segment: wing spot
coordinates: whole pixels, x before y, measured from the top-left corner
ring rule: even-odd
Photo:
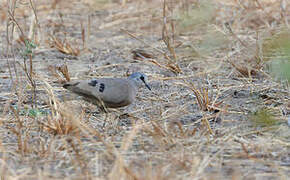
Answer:
[[[105,84],[103,83],[101,83],[99,88],[99,92],[104,92],[105,86]]]
[[[98,81],[96,80],[91,80],[88,84],[91,86],[95,87],[98,83]]]

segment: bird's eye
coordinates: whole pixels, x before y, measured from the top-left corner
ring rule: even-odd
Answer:
[[[144,80],[144,76],[142,76],[139,78],[143,81]]]

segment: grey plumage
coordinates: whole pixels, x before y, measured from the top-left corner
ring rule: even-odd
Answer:
[[[150,91],[151,89],[146,81],[147,79],[146,75],[141,73],[137,72],[132,74],[129,78],[106,78],[87,80],[72,81],[67,83],[63,85],[64,88],[69,90],[83,97],[85,100],[102,107],[102,103],[104,103],[105,107],[113,108],[117,108],[121,107],[126,106],[132,103],[135,99],[138,88],[141,84],[145,85]]]

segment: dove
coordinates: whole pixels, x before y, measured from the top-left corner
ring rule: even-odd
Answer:
[[[127,78],[105,78],[85,80],[77,80],[65,83],[62,87],[74,93],[83,97],[83,99],[96,105],[100,107],[114,108],[118,108],[130,105],[135,101],[137,92],[139,87],[146,87],[151,91],[150,87],[147,83],[147,77],[144,73],[136,72],[132,74]]]

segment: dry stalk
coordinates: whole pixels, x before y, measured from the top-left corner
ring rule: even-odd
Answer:
[[[109,176],[111,180],[112,179],[120,178],[120,174],[122,178],[122,175],[126,177],[126,175],[132,178],[136,178],[136,177],[133,172],[129,171],[127,170],[129,170],[124,162],[124,159],[121,153],[117,150],[115,150],[116,159],[114,163],[114,166],[110,172]],[[121,152],[125,152],[128,151],[129,148],[132,143],[133,140],[139,131],[142,127],[142,124],[138,122],[137,123],[129,133],[128,135],[124,137],[121,148],[120,147]]]
[[[81,148],[82,146],[81,147],[81,142],[79,138],[78,139],[78,144],[75,144],[73,141],[73,139],[69,138],[65,140],[67,141],[67,143],[71,146],[76,155],[76,159],[78,163],[78,166],[81,166],[82,174],[83,175],[87,177],[91,176],[90,175],[90,172],[88,166],[88,164],[85,157],[84,153],[83,153]]]
[[[125,173],[127,176],[128,177],[130,178],[128,179],[138,180],[141,178],[137,178],[139,177],[130,169],[126,166],[123,168]]]
[[[182,123],[178,121],[174,121],[169,124],[169,128],[170,130],[175,128],[176,125],[178,129],[180,133],[181,138],[182,137],[185,137],[185,132],[184,132]],[[177,134],[175,131],[176,135],[177,135]]]
[[[25,135],[26,132],[28,132],[30,127],[24,124],[27,122],[24,122],[23,118],[21,118],[19,112],[19,108],[15,109],[11,104],[10,108],[13,113],[14,116],[16,120],[16,127],[7,127],[12,133],[16,135],[17,139],[18,152],[23,156],[31,152],[30,146],[28,144],[28,135]]]
[[[14,38],[13,39],[14,29],[15,24],[20,33],[20,41],[24,43],[25,48],[31,50],[29,45],[30,45],[31,41],[25,36],[23,31],[21,27],[15,17],[15,12],[17,5],[17,1],[7,1],[8,9],[8,13],[9,17],[7,21],[7,29],[6,33],[7,37],[7,57],[9,53],[9,49],[12,53],[14,63],[13,61],[13,66],[16,78],[16,82],[14,79],[11,68],[11,64],[7,58],[7,61],[10,77],[14,85],[13,89],[18,98],[18,104],[17,109],[10,104],[10,108],[16,120],[16,127],[8,127],[9,131],[10,130],[16,135],[17,139],[18,151],[22,156],[30,152],[28,141],[29,136],[24,134],[29,131],[29,126],[25,125],[27,122],[24,121],[20,115],[20,110],[22,105],[22,95],[19,91],[18,85],[22,84],[22,81],[20,81],[16,64],[18,63],[15,58],[14,50],[12,46]],[[22,67],[25,74],[27,78],[30,83],[33,90],[33,102],[31,105],[32,107],[36,105],[36,85],[33,75],[34,77],[32,58],[32,51],[28,51],[30,52],[26,54],[28,56],[24,57],[24,64]],[[29,68],[27,68],[26,59],[28,57],[29,59]]]
[[[59,65],[52,65],[48,66],[48,69],[55,78],[57,78],[58,82],[62,84],[63,83],[69,81],[70,81],[70,77],[68,68],[66,64],[63,64]]]
[[[250,46],[247,44],[238,37],[233,31],[229,23],[227,22],[226,21],[225,26],[233,37],[237,39],[245,48],[248,48]]]
[[[128,31],[124,29],[122,29],[120,30],[127,34],[131,37],[139,41],[155,50],[160,53],[165,57],[165,59],[169,61],[169,62],[165,63],[167,64],[162,64],[158,62],[154,59],[153,60],[151,55],[148,56],[143,53],[144,54],[140,53],[137,54],[140,57],[137,59],[142,58],[142,60],[146,59],[147,60],[155,65],[159,66],[158,67],[166,69],[171,71],[175,73],[180,73],[181,71],[181,70],[177,64],[171,60],[171,58],[163,51],[157,48],[152,46],[151,44],[147,43],[143,40],[139,38],[133,34]],[[136,53],[137,52],[133,51],[131,52],[135,55],[133,56],[136,57]],[[144,55],[146,56],[143,56]]]
[[[80,55],[81,50],[78,48],[73,47],[65,38],[64,41],[62,41],[58,38],[52,35],[49,35],[50,39],[50,45],[51,47],[55,47],[56,49],[62,53],[76,56]]]
[[[25,51],[23,57],[23,65],[22,67],[29,81],[33,91],[33,94],[32,101],[35,103],[31,104],[32,108],[34,107],[32,106],[36,106],[36,83],[33,76],[34,76],[33,65],[32,56],[33,54],[32,49],[35,48],[35,45],[25,36],[23,31],[22,29],[16,20],[13,14],[9,11],[8,10],[9,17],[10,15],[10,20],[17,26],[21,34],[20,36],[20,40],[24,45],[26,50]],[[26,62],[26,58],[28,57],[29,59],[29,70],[28,70]],[[34,11],[33,6],[31,3],[32,8],[35,14],[35,9]],[[16,72],[16,69],[15,70]]]
[[[132,33],[131,34],[128,30],[122,29],[120,30],[127,34],[131,37],[141,42],[149,47],[150,47],[158,52],[162,54],[166,53],[165,52],[155,47],[154,47],[150,44],[139,38]]]
[[[147,52],[141,49],[134,49],[136,50],[132,50],[131,52],[133,55],[133,59],[139,60],[152,59],[156,59],[156,57],[150,53]]]
[[[259,72],[254,68],[244,66],[238,65],[229,60],[227,60],[242,76],[252,79],[252,76],[258,76],[259,74]]]
[[[66,107],[65,107],[59,103],[54,94],[52,88],[45,80],[40,77],[38,78],[43,80],[45,86],[44,87],[47,93],[48,97],[49,107],[51,111],[51,115],[47,115],[47,122],[40,122],[40,124],[44,126],[48,132],[49,132],[55,135],[59,134],[63,135],[72,134],[78,135],[79,133],[79,122],[80,120],[76,118],[81,118],[82,116],[78,117],[74,114]]]
[[[213,135],[214,133],[207,118],[205,117],[203,117],[202,121],[205,125],[209,131],[209,133]]]
[[[211,101],[208,96],[208,88],[201,88],[200,90],[196,88],[195,87],[193,84],[190,84],[185,82],[183,83],[177,83],[175,84],[181,85],[190,89],[195,95],[197,99],[197,100],[200,110],[204,111],[208,111],[212,110],[209,106]]]
[[[218,112],[222,109],[218,108],[223,102],[216,102],[216,98],[215,100],[212,100],[212,98],[209,98],[208,89],[209,88],[201,88],[200,90],[196,88],[195,87],[192,83],[190,84],[185,82],[183,83],[177,83],[175,84],[181,85],[190,89],[194,94],[197,100],[198,105],[203,115],[203,112],[207,111]],[[209,118],[204,115],[203,116],[202,121],[205,125],[211,134],[214,134],[212,128],[210,127]],[[219,116],[216,113],[213,117],[215,118]],[[226,113],[226,109],[222,111]]]
[[[6,54],[8,57],[9,55],[10,50],[12,52],[13,60],[14,62],[12,63],[14,72],[16,77],[16,83],[12,74],[12,69],[10,61],[7,57],[7,63],[10,77],[14,84],[18,84],[17,83],[17,81],[19,81],[18,71],[17,70],[15,57],[14,50],[12,47],[12,42],[14,38],[14,34],[15,26],[19,27],[18,23],[17,22],[14,18],[14,14],[16,7],[16,0],[11,0],[13,1],[7,1],[7,5],[8,13],[10,17],[11,18],[7,20],[6,31],[6,39],[7,43]],[[22,29],[20,28],[17,28],[20,30],[21,34],[22,36],[23,34]],[[16,91],[15,87],[14,90]],[[8,28],[11,27],[10,29]]]
[[[175,52],[174,46],[173,47],[172,43],[174,44],[174,38],[175,30],[173,20],[170,20],[170,24],[172,36],[170,36],[167,27],[167,22],[166,9],[167,5],[166,4],[166,0],[163,0],[163,20],[162,35],[162,39],[165,44],[166,45],[168,50],[170,53],[171,57],[170,57],[166,54],[165,53],[163,54],[166,60],[167,59],[169,61],[167,65],[171,70],[172,72],[177,73],[177,74],[182,72],[177,62],[177,56]],[[173,59],[171,58],[172,56],[173,58]]]
[[[82,48],[77,47],[72,45],[72,43],[67,40],[66,37],[67,36],[64,36],[64,40],[62,40],[54,35],[55,34],[50,34],[49,37],[50,37],[49,44],[50,46],[55,48],[60,52],[64,54],[72,55],[74,56],[78,56],[82,53],[90,50],[87,49],[87,42],[89,39],[90,33],[90,29],[91,23],[90,16],[88,16],[87,30],[87,34],[83,22],[81,22],[81,32]]]

